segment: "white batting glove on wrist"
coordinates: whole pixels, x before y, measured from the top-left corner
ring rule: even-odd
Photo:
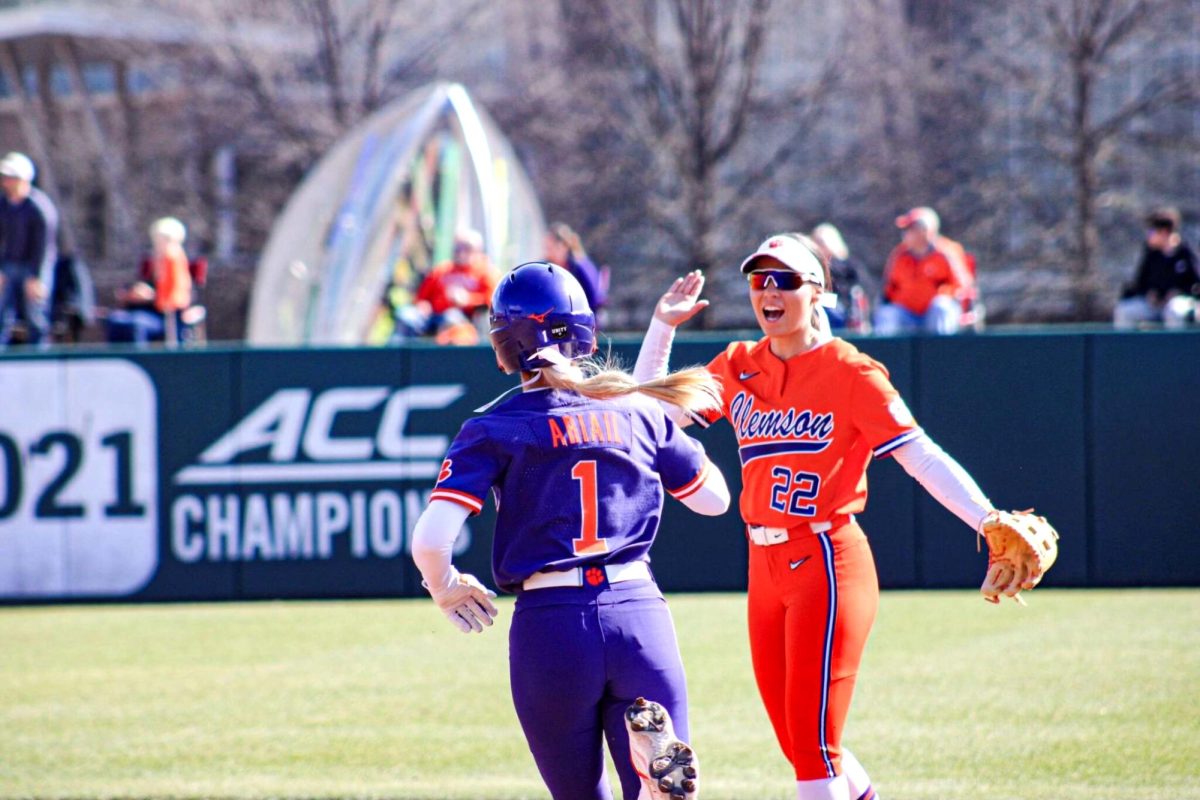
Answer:
[[[452,567],[445,587],[435,588],[422,580],[422,585],[430,592],[435,602],[454,626],[464,633],[482,632],[485,626],[489,627],[493,625],[493,619],[498,613],[498,608],[490,601],[497,595],[479,582],[473,575],[461,573]]]

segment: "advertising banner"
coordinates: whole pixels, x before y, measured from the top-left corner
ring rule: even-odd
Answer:
[[[0,431],[0,468],[3,478],[0,506],[0,598],[33,598],[84,596],[125,596],[139,591],[153,578],[159,561],[159,491],[157,461],[158,393],[147,371],[127,360],[97,359],[83,361],[27,360],[3,364],[0,385],[0,404],[7,422]]]
[[[517,381],[498,372],[488,347],[444,348],[416,345],[389,349],[134,351],[0,357],[0,603],[414,596],[424,593],[410,557],[412,528],[427,502],[446,450],[463,422]],[[1037,507],[1063,534],[1060,559],[1045,585],[1188,585],[1200,583],[1200,560],[1192,555],[1191,532],[1200,509],[1200,420],[1191,408],[1200,392],[1200,370],[1178,368],[1200,358],[1200,335],[1082,335],[859,339],[858,346],[884,363],[920,425],[970,472],[999,507]],[[869,505],[859,520],[871,540],[882,587],[976,586],[985,564],[971,533],[889,458],[869,467]],[[736,501],[721,517],[698,517],[668,497],[651,565],[659,584],[671,591],[742,590],[746,580],[746,540],[737,507],[740,466],[733,434],[724,423],[692,431],[725,475]],[[462,569],[489,578],[493,503],[466,523],[455,545],[455,562]],[[677,342],[672,359],[675,365],[706,363],[724,341]],[[1025,364],[1041,376],[997,396],[989,370],[1017,371]],[[631,364],[637,343],[624,343],[612,353]],[[1148,424],[1146,400],[1152,397],[1157,418],[1173,424]]]

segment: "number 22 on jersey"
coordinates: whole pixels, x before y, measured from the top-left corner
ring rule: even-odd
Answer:
[[[776,480],[771,489],[771,509],[794,516],[811,517],[816,514],[816,505],[803,503],[802,501],[815,499],[819,492],[821,477],[817,474],[800,471],[794,472],[784,467],[778,466],[773,468],[771,474]]]
[[[580,537],[573,540],[573,550],[576,555],[593,555],[608,552],[607,540],[598,537],[598,499],[597,462],[593,460],[584,460],[576,463],[571,471],[572,478],[580,483],[581,521]]]

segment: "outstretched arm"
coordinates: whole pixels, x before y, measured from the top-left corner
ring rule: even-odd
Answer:
[[[929,438],[923,435],[896,449],[893,454],[907,472],[919,481],[931,495],[985,539],[988,545],[988,570],[980,590],[985,598],[995,604],[1003,594],[1021,602],[1020,591],[1034,588],[1056,559],[1058,534],[1046,520],[1029,512],[1005,512],[995,509],[969,474]]]
[[[985,518],[995,508],[967,471],[924,433],[915,439],[901,446],[892,452],[893,458],[940,503],[958,517],[974,531],[978,533]]]

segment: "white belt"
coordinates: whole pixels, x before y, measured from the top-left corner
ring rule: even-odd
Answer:
[[[547,571],[535,573],[523,581],[523,589],[528,590],[558,587],[580,587],[586,584],[598,585],[599,581],[588,580],[587,572],[594,569],[601,569],[601,566],[584,566],[562,571]],[[647,561],[635,561],[627,563],[602,565],[605,576],[610,584],[633,580],[649,580],[651,576]]]
[[[789,540],[789,528],[747,525],[748,537],[752,543],[763,546],[769,546],[783,543]],[[821,533],[831,530],[834,526],[833,521],[818,521],[820,522],[802,523],[800,527],[806,526],[815,534]],[[850,514],[849,521],[854,522],[854,517]]]

